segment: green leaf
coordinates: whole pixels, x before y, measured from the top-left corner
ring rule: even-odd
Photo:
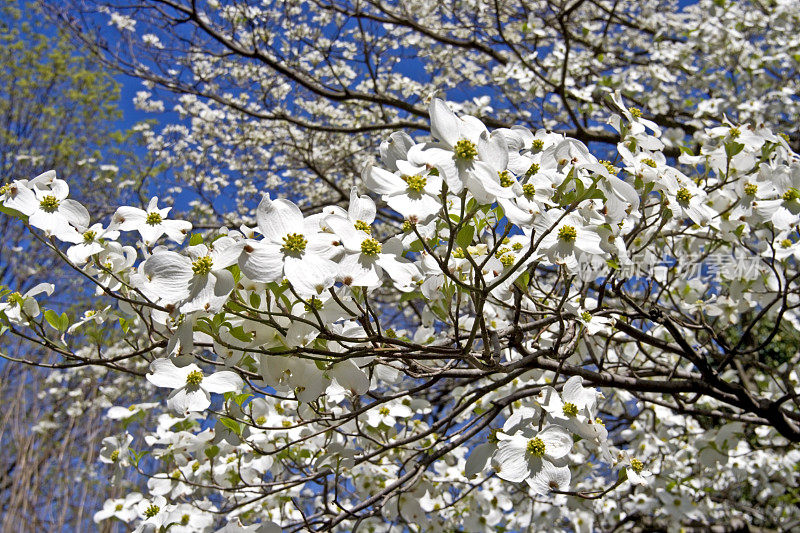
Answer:
[[[237,327],[229,329],[229,333],[235,338],[240,341],[244,342],[248,342],[252,341],[252,334],[248,332],[245,332],[242,326],[237,326]]]
[[[241,436],[242,430],[241,424],[230,418],[226,417],[222,417],[219,419],[222,424],[233,432],[238,436]]]
[[[239,393],[241,394],[236,394],[233,398],[234,402],[242,408],[243,404],[250,398],[255,396],[254,395],[249,393]]]
[[[204,454],[205,454],[207,458],[212,459],[219,453],[219,447],[215,445],[213,445],[208,448],[204,450]]]
[[[238,265],[235,264],[229,267],[228,266],[228,270],[233,274],[234,280],[237,284],[241,279],[242,275],[241,271]]]
[[[744,144],[738,143],[732,141],[725,144],[725,150],[727,157],[729,160],[739,153],[744,149]]]
[[[261,304],[261,297],[258,293],[252,292],[249,296],[249,302],[251,307],[257,309],[259,309]]]
[[[27,223],[28,217],[22,213],[14,209],[6,207],[0,204],[0,212],[15,218],[23,220]]]
[[[55,311],[47,309],[44,314],[44,317],[48,324],[54,329],[60,332],[66,331],[69,325],[69,321],[68,317],[66,313],[58,314]]]
[[[189,245],[191,246],[195,246],[203,243],[203,238],[201,234],[197,233],[193,233],[190,238],[189,241]]]
[[[66,313],[62,313],[59,318],[59,331],[65,331],[68,329],[69,325],[69,318],[67,314]]]
[[[150,453],[150,452],[144,450],[140,452],[138,452],[132,449],[129,450],[131,457],[132,461],[131,461],[134,466],[138,466],[138,465],[142,458]]]
[[[472,244],[472,240],[474,235],[474,227],[470,225],[467,225],[458,232],[456,239],[456,243],[462,248],[466,248]]]

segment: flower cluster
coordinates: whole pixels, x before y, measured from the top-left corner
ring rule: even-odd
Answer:
[[[709,130],[697,155],[687,150],[674,162],[666,159],[660,128],[614,95],[609,123],[621,136],[615,155],[598,159],[583,143],[560,134],[517,127],[488,130],[478,118],[456,114],[440,99],[429,104],[432,137],[421,142],[397,132],[381,145],[381,164],[366,165],[361,178],[374,198],[352,189],[348,210],[335,205],[310,214],[288,199],[264,195],[255,212],[255,225],[191,234],[190,223],[171,219],[155,197],[146,208],[119,207],[106,225],[91,221],[87,209],[68,197],[68,185],[51,173],[3,185],[0,203],[114,303],[75,321],[36,302],[56,287],[41,285],[23,294],[4,291],[0,319],[13,334],[29,329],[60,356],[125,368],[158,388],[170,389],[164,412],[154,405],[112,408],[108,417],[129,422],[147,417],[155,427],[144,438],[156,466],[147,466],[131,435],[124,433],[105,439],[100,459],[114,468],[117,483],[124,468],[149,469],[147,490],[109,501],[94,517],[135,522],[139,530],[210,531],[226,516],[224,532],[299,526],[313,521],[320,528],[347,530],[355,518],[374,531],[390,531],[390,522],[418,523],[426,517],[477,531],[521,528],[523,522],[552,525],[554,519],[583,520],[588,513],[630,514],[660,501],[673,513],[686,512],[710,520],[726,509],[702,498],[703,488],[686,482],[697,475],[681,457],[695,447],[702,465],[732,464],[758,447],[800,438],[795,412],[775,400],[796,394],[799,378],[784,354],[737,373],[725,369],[747,362],[746,338],[717,333],[747,312],[789,322],[795,336],[800,332],[792,275],[800,248],[800,160],[782,137],[760,127],[725,125]],[[712,280],[684,279],[662,262],[666,255],[707,253],[721,249],[758,258],[757,267]],[[94,356],[80,346],[92,329],[118,327],[126,338]],[[534,498],[547,499],[541,515],[511,512]],[[778,484],[792,475],[785,465],[772,465],[767,479]],[[382,521],[373,513],[358,515],[376,494],[382,499]],[[681,394],[692,391],[704,400],[689,411]],[[630,485],[631,501],[614,501],[613,490]],[[624,267],[636,264],[639,277],[623,278]],[[744,440],[744,423],[763,428]],[[698,422],[683,413],[696,414],[708,428],[701,439]],[[130,233],[139,237],[135,247],[121,240]],[[593,495],[601,507],[592,508],[581,500]],[[715,425],[711,418],[725,416],[736,422]]]

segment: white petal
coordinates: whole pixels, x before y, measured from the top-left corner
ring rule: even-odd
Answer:
[[[451,147],[454,146],[459,139],[459,120],[450,108],[440,99],[436,98],[431,103],[429,109],[431,125],[431,132],[433,136]]]
[[[405,190],[407,187],[405,182],[398,176],[383,169],[376,167],[371,167],[365,174],[365,183],[368,188],[378,194],[390,194]]]
[[[594,389],[587,389],[582,386],[583,380],[581,376],[573,376],[567,380],[564,385],[562,395],[565,402],[573,403],[581,411],[587,407],[591,410],[594,410],[594,405],[596,402],[597,394]]]
[[[146,260],[142,266],[142,271],[149,281],[143,288],[149,294],[161,301],[175,303],[188,297],[190,293],[189,283],[193,276],[191,260],[183,255],[170,251],[159,251]]]
[[[506,169],[509,162],[508,147],[502,135],[494,134],[491,137],[487,134],[483,134],[480,138],[477,147],[478,154],[481,160],[491,166],[496,173]]]
[[[519,436],[515,436],[507,440],[503,440],[499,443],[498,448],[494,455],[494,459],[499,465],[500,469],[497,474],[499,478],[512,482],[520,482],[530,476],[530,470],[528,461],[526,455],[527,440],[523,437]]]
[[[128,206],[121,206],[116,211],[112,219],[112,224],[117,229],[124,231],[133,231],[137,230],[139,226],[144,225],[148,214],[141,209]]]
[[[269,243],[262,241],[248,241],[242,254],[239,260],[239,265],[243,274],[252,281],[261,282],[270,282],[278,280],[283,276],[283,262],[284,256],[280,245]],[[252,248],[252,251],[247,252],[247,247]]]
[[[176,367],[170,359],[164,358],[153,360],[150,365],[151,373],[146,375],[146,379],[157,387],[174,388],[183,387],[186,383],[186,378],[190,372],[200,369],[197,365],[191,364],[182,368]]]
[[[302,212],[293,202],[283,199],[271,200],[267,194],[260,203],[257,209],[257,220],[258,226],[264,236],[273,242],[278,243],[282,243],[283,237],[291,233],[302,233],[304,224]]]
[[[360,287],[377,287],[381,285],[382,281],[376,267],[376,260],[367,258],[359,254],[348,254],[338,263],[338,279],[343,280],[347,279],[347,284]]]
[[[350,203],[348,210],[349,218],[353,221],[359,220],[364,222],[370,224],[374,221],[376,213],[376,207],[374,201],[368,196],[359,196],[356,188],[351,188]]]
[[[238,243],[228,237],[223,237],[214,241],[211,255],[213,262],[213,270],[223,269],[237,263],[238,259],[242,252],[243,243]]]
[[[88,227],[90,220],[90,216],[88,210],[81,204],[74,200],[66,199],[61,201],[58,211],[73,225],[79,227]]]
[[[328,374],[335,379],[343,387],[360,395],[364,394],[369,390],[370,380],[362,370],[351,360],[345,360],[333,365]]]
[[[335,263],[327,259],[307,253],[301,258],[287,256],[285,262],[285,275],[300,296],[304,298],[317,295],[334,284],[338,270]]]
[[[571,478],[571,474],[568,467],[558,467],[547,461],[543,461],[541,469],[535,474],[533,478],[528,480],[528,483],[533,490],[535,494],[543,495],[548,493],[552,490],[564,491],[568,489]]]
[[[204,378],[201,383],[201,387],[209,392],[221,394],[227,392],[237,392],[241,390],[244,384],[239,375],[231,371],[221,371],[215,373],[210,376]]]
[[[494,444],[486,442],[477,446],[471,450],[465,464],[465,474],[467,478],[472,478],[483,471],[485,468],[496,447]]]
[[[545,454],[554,459],[558,459],[568,454],[572,447],[573,443],[573,439],[569,432],[560,426],[550,425],[537,434],[537,437],[541,439],[545,445]]]
[[[379,254],[378,264],[382,269],[386,271],[398,287],[402,289],[411,289],[414,284],[413,279],[417,276],[419,276],[419,272],[416,266],[408,260],[400,259],[393,255],[389,254]]]
[[[206,410],[211,405],[209,394],[200,387],[189,390],[186,386],[174,391],[168,399],[168,405],[177,412],[181,414],[191,412],[197,412]]]

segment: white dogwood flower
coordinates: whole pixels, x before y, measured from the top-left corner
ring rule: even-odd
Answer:
[[[237,374],[231,371],[220,371],[206,377],[203,372],[196,364],[192,363],[184,367],[178,367],[169,359],[163,358],[154,360],[150,365],[151,372],[146,377],[154,386],[174,389],[168,399],[168,406],[180,414],[196,411],[203,411],[211,405],[210,393],[239,392],[243,386],[243,381]]]
[[[69,194],[69,187],[66,182],[55,178],[55,173],[45,173],[52,176],[45,184],[42,180],[42,175],[27,183],[34,187],[25,191],[25,186],[20,182],[16,182],[16,192],[13,201],[3,202],[6,206],[15,209],[28,217],[29,224],[61,240],[72,241],[77,232],[76,227],[87,227],[90,219],[88,212],[84,206],[77,201],[67,198]]]
[[[331,243],[330,235],[322,233],[318,221],[305,219],[296,204],[284,199],[272,200],[267,194],[258,206],[257,215],[258,228],[265,238],[259,241],[247,240],[239,264],[242,271],[250,280],[258,282],[271,282],[278,281],[285,277],[300,296],[304,298],[316,295],[333,285],[337,271],[337,265],[332,260],[339,252]]]
[[[573,442],[572,437],[568,431],[558,425],[547,425],[540,432],[528,427],[512,435],[497,431],[497,437],[499,441],[498,448],[494,455],[494,459],[497,465],[497,476],[511,482],[531,481],[534,475],[542,470],[544,463],[550,463],[557,462],[568,454],[572,447]]]
[[[168,238],[180,244],[192,228],[192,224],[187,221],[179,220],[170,220],[166,218],[171,208],[158,208],[158,197],[153,197],[150,201],[146,210],[129,206],[123,206],[118,208],[113,217],[110,229],[118,229],[124,231],[138,231],[145,245],[152,246],[161,236],[166,234]]]
[[[226,269],[236,263],[241,252],[241,246],[229,237],[221,237],[212,243],[210,247],[203,244],[191,246],[187,249],[189,256],[166,250],[158,250],[143,263],[141,269],[143,276],[137,284],[142,291],[153,300],[167,304],[181,303],[181,313],[188,313],[199,310],[214,311],[219,310],[225,302],[234,285],[233,274]]]

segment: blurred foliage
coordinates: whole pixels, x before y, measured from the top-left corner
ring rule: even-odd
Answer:
[[[77,47],[34,3],[6,0],[0,8],[0,183],[31,178],[51,168],[69,181],[72,195],[89,208],[94,221],[110,212],[122,199],[121,189],[135,189],[148,173],[147,159],[136,152],[137,133],[121,129],[120,84],[85,51]],[[104,398],[104,383],[112,377],[100,371],[66,375],[71,393],[100,407],[81,413],[76,411],[70,398],[53,397],[45,378],[57,378],[57,372],[0,362],[0,393],[5,411],[0,420],[0,444],[4,451],[0,460],[0,531],[83,531],[94,528],[91,518],[107,496],[106,481],[95,474],[101,437],[115,431],[102,416],[103,408],[118,398]],[[51,254],[9,217],[0,217],[0,283],[22,291],[46,278],[58,282],[61,301],[51,303],[68,311],[87,294],[72,272],[54,272],[56,263]],[[52,358],[49,353],[10,343],[3,337],[0,352],[46,362]]]

